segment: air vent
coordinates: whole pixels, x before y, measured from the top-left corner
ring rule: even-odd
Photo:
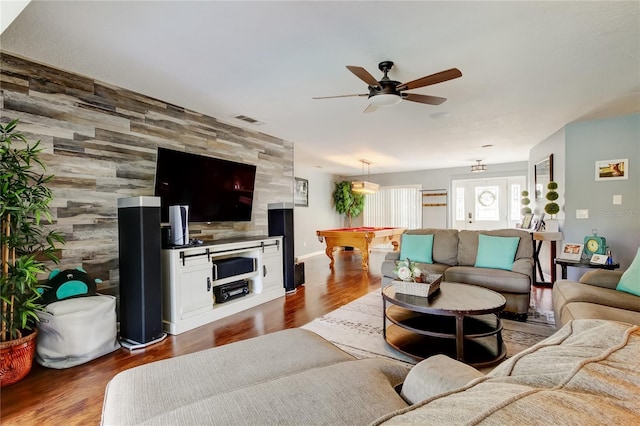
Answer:
[[[265,123],[251,117],[244,115],[240,115],[242,114],[234,116],[235,119],[241,120],[254,125],[264,125]]]

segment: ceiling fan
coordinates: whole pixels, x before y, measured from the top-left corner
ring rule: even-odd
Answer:
[[[405,83],[398,82],[390,79],[387,74],[395,64],[391,61],[384,61],[379,63],[378,68],[385,74],[379,82],[364,68],[357,66],[346,66],[346,68],[367,84],[369,90],[369,94],[355,94],[321,97],[315,97],[312,99],[323,99],[347,97],[368,97],[370,103],[363,112],[367,113],[375,111],[379,106],[389,106],[397,104],[403,99],[414,102],[433,105],[439,105],[446,101],[446,98],[433,96],[409,93],[404,93],[404,91],[423,87],[451,80],[462,76],[461,71],[456,68],[446,70]]]

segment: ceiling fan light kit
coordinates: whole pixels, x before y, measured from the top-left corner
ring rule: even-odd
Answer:
[[[378,107],[383,107],[392,106],[397,104],[401,102],[402,98],[398,95],[392,94],[380,94],[369,98],[371,103]]]
[[[481,164],[481,160],[476,160],[477,162],[477,164],[471,166],[471,172],[474,173],[485,172],[486,170],[486,166],[485,164]]]
[[[403,100],[425,104],[434,105],[439,105],[446,101],[446,98],[410,93],[404,93],[404,91],[415,89],[439,83],[461,77],[462,73],[456,68],[447,70],[404,83],[390,79],[387,74],[392,68],[394,64],[392,61],[384,61],[379,63],[378,68],[385,74],[379,82],[365,69],[361,67],[348,65],[346,68],[368,85],[369,94],[358,94],[318,97],[312,99],[322,99],[359,96],[360,97],[368,97],[370,104],[363,112],[367,113],[375,111],[379,107],[386,107],[396,105]]]

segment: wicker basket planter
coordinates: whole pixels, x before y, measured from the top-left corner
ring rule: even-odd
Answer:
[[[442,278],[442,274],[434,274],[423,277],[423,282],[403,281],[394,280],[392,283],[396,292],[399,293],[424,297],[430,297],[439,289]]]
[[[33,362],[36,346],[37,330],[34,330],[33,332],[22,338],[0,343],[0,387],[4,387],[15,383],[21,380],[30,372]]]

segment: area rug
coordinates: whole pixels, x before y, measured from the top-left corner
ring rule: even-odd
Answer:
[[[382,357],[413,365],[416,361],[394,349],[385,342],[382,332],[383,321],[382,316],[382,299],[380,290],[376,290],[300,327],[315,332],[357,358],[363,358]],[[507,358],[535,344],[554,333],[556,329],[553,323],[553,313],[531,311],[527,322],[520,322],[503,318],[503,327],[502,336],[507,348]]]

